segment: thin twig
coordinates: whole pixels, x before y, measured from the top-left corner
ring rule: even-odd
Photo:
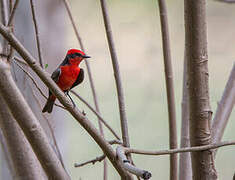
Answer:
[[[13,18],[14,18],[17,6],[18,6],[19,0],[16,0],[14,4],[13,8],[10,15],[9,20],[7,24],[7,26],[10,26],[12,24]]]
[[[151,173],[145,170],[140,169],[135,166],[133,166],[127,158],[125,153],[124,148],[123,146],[118,146],[116,149],[116,151],[118,159],[122,165],[123,167],[124,168],[129,172],[136,175],[138,177],[140,177],[144,179],[150,179],[152,175],[151,174]]]
[[[92,111],[100,120],[110,131],[116,138],[120,140],[120,138],[112,127],[109,125],[108,124],[102,117],[99,112],[98,112],[84,99],[77,93],[73,90],[70,91],[78,98]]]
[[[11,26],[11,31],[14,32],[14,28],[13,21],[17,7],[19,3],[19,0],[16,0],[14,4],[13,9],[12,8],[10,16],[8,22],[8,24],[6,25]],[[12,47],[10,47],[8,58],[9,63],[12,58],[14,51]],[[9,6],[12,6],[11,2],[12,4],[12,1],[10,1],[11,3],[10,3],[11,5]],[[13,67],[14,69],[14,66]],[[14,72],[15,74],[15,71]]]
[[[83,163],[78,164],[80,163],[76,163],[75,162],[74,167],[82,167],[83,166],[91,163],[94,164],[97,162],[100,162],[104,160],[106,156],[104,153],[103,155],[99,156],[94,159],[87,161]]]
[[[44,62],[42,57],[42,53],[40,40],[38,28],[38,25],[35,11],[35,7],[34,0],[30,0],[31,9],[32,13],[33,20],[35,31],[37,46],[39,61],[40,65],[44,70]]]
[[[111,56],[114,73],[118,97],[119,109],[120,113],[121,127],[122,133],[123,145],[126,147],[130,147],[129,137],[128,132],[128,126],[125,108],[124,94],[122,86],[121,77],[118,61],[113,38],[112,33],[110,22],[110,18],[109,18],[107,5],[106,0],[100,0],[101,4],[101,8],[102,10],[105,27],[107,39],[108,39],[109,48]]]
[[[168,26],[167,10],[165,0],[158,0],[160,15],[161,26],[162,38],[163,49],[164,61],[165,76],[167,95],[168,108],[169,124],[169,139],[170,149],[178,148],[177,147],[177,127],[176,120],[175,99],[174,90],[173,73],[171,59],[170,40]],[[174,154],[170,156],[170,179],[173,180],[177,180],[178,167],[177,166],[177,158],[178,160],[177,154]]]
[[[218,102],[218,106],[212,123],[212,141],[213,143],[220,142],[224,133],[227,123],[235,103],[235,62],[234,64],[228,80],[220,102]]]
[[[191,152],[203,151],[207,150],[216,149],[225,146],[235,145],[235,140],[233,141],[226,141],[214,144],[211,144],[202,146],[198,146],[185,148],[174,149],[166,150],[155,151],[141,150],[137,149],[125,148],[125,153],[130,153],[146,155],[166,155],[178,153]]]
[[[28,64],[22,59],[18,57],[14,56],[13,59],[22,64],[26,66],[28,66]]]
[[[82,167],[83,166],[91,163],[94,164],[99,161],[100,162],[105,159],[106,155],[104,154],[95,158],[82,163],[76,163],[75,162],[74,167]],[[119,140],[111,140],[110,142],[109,140],[109,144],[113,145],[111,144],[117,144],[121,145],[123,143]]]

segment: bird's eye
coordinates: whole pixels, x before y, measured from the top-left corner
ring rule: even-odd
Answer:
[[[76,53],[76,56],[81,57],[82,55],[80,53]]]

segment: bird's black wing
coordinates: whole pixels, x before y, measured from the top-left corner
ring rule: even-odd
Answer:
[[[58,68],[52,73],[51,78],[52,78],[54,82],[58,82],[61,72],[61,70],[62,69]],[[49,91],[49,96],[52,94],[50,90]]]
[[[55,83],[56,82],[60,79],[59,78],[61,73],[61,69],[59,68],[58,68],[52,73],[51,77]]]
[[[71,89],[76,86],[83,82],[84,78],[84,70],[82,69],[81,68],[78,76],[76,80],[73,85],[72,85],[70,89]]]

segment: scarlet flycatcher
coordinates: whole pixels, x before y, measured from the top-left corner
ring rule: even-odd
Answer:
[[[83,69],[79,67],[79,65],[84,58],[90,58],[90,56],[85,55],[85,53],[79,50],[75,49],[69,49],[64,60],[59,66],[52,74],[51,77],[61,89],[63,92],[68,93],[71,89],[79,84],[83,81],[84,77],[84,73]],[[42,111],[42,112],[46,112],[51,113],[53,108],[54,103],[56,99],[56,98],[49,89],[49,96],[45,105]]]

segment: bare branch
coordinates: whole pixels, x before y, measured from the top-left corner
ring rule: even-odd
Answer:
[[[71,179],[67,175],[63,168],[61,164],[51,147],[49,143],[46,135],[35,116],[16,85],[11,75],[10,69],[8,64],[0,60],[0,87],[1,91],[0,92],[5,101],[9,108],[12,114],[20,126],[31,145],[49,179],[59,179],[64,180]]]
[[[151,173],[145,170],[140,169],[132,165],[128,159],[127,158],[125,153],[124,148],[123,146],[118,146],[116,149],[116,151],[118,159],[121,163],[124,168],[129,172],[136,175],[138,177],[140,177],[144,179],[150,179],[152,175],[151,174]]]
[[[169,140],[170,148],[172,149],[177,148],[177,129],[176,118],[175,101],[174,88],[173,77],[173,73],[171,61],[170,39],[169,34],[168,25],[167,10],[165,0],[158,0],[160,15],[161,26],[162,36],[163,52],[164,58],[165,76],[167,95],[168,108],[169,124]],[[178,169],[177,165],[178,165],[177,159],[178,160],[177,154],[174,154],[170,156],[170,179],[173,180],[177,180]]]
[[[23,60],[18,57],[14,56],[16,57],[13,57],[13,59],[22,64],[26,66],[28,66],[28,64]]]
[[[220,142],[224,133],[227,123],[235,103],[235,64],[234,62],[233,68],[231,72],[222,97],[220,101],[219,103],[218,101],[218,105],[212,124],[212,141],[213,143]]]
[[[235,145],[235,141],[224,141],[219,143],[206,145],[202,146],[198,146],[185,148],[173,149],[168,150],[152,151],[142,150],[129,148],[125,148],[125,153],[130,153],[146,155],[166,155],[178,153],[191,152],[205,151],[207,150],[216,149],[225,146]]]
[[[102,149],[109,159],[122,178],[126,179],[127,180],[131,180],[132,176],[124,170],[118,161],[115,161],[115,157],[116,155],[114,151],[111,146],[101,135],[98,131],[88,119],[75,107],[73,105],[71,102],[65,95],[61,90],[44,70],[37,64],[35,59],[32,56],[22,45],[14,35],[5,27],[1,24],[0,25],[0,32],[8,41],[15,49],[28,64],[36,73],[43,82],[49,87],[52,92],[58,99],[67,109],[71,114],[80,124],[91,136]]]
[[[44,68],[44,62],[42,57],[42,53],[40,40],[38,28],[37,17],[36,18],[35,7],[34,0],[30,0],[31,9],[32,13],[33,20],[35,31],[37,46],[39,61],[41,67]]]
[[[212,113],[210,105],[209,90],[209,79],[208,64],[207,41],[207,34],[206,11],[206,0],[184,0],[185,8],[185,48],[186,56],[188,67],[188,83],[189,95],[190,129],[190,142],[191,146],[195,146],[208,145],[211,143],[211,121]],[[191,153],[193,176],[194,179],[208,179],[213,180],[217,179],[217,173],[214,164],[213,153],[210,151],[203,151],[199,152],[195,152]]]
[[[57,143],[55,136],[54,131],[50,123],[48,118],[43,114],[42,115],[43,117],[47,123],[49,129],[53,142],[57,155],[64,169],[66,170],[65,167],[62,156]],[[36,101],[36,103],[37,103],[40,110],[42,109],[42,106],[38,98],[35,94],[32,87],[30,86],[32,93],[33,96]]]
[[[21,179],[31,179],[40,180],[44,179],[43,176],[39,163],[26,138],[24,134],[10,112],[7,105],[2,97],[2,95],[0,95],[0,122],[1,128],[7,143],[7,149],[11,156],[11,161],[14,168],[14,172],[16,173],[16,177],[14,178]]]
[[[82,167],[83,166],[91,163],[94,164],[99,161],[100,162],[105,159],[106,155],[104,154],[102,155],[97,157],[91,160],[85,161],[87,162],[79,163],[75,163],[74,166],[77,167]],[[108,144],[112,144],[110,145],[115,144],[121,144],[123,143],[118,140],[112,140],[108,142],[110,143]]]
[[[101,4],[102,12],[105,26],[106,34],[108,40],[109,48],[111,56],[114,73],[118,97],[119,109],[120,113],[121,127],[122,133],[123,145],[126,147],[130,147],[129,137],[128,132],[128,126],[125,108],[124,94],[122,86],[121,77],[116,51],[113,38],[112,33],[111,27],[110,20],[108,13],[107,3],[106,0],[100,0]]]
[[[76,163],[75,162],[74,167],[81,167],[85,165],[90,164],[90,163],[95,164],[96,162],[100,162],[104,160],[106,156],[105,154],[104,154],[100,156],[95,158],[95,159],[90,160],[83,163],[78,164],[80,163]]]
[[[8,15],[9,10],[8,12],[7,1],[5,0],[1,0],[1,13],[2,23],[5,25],[7,25],[8,19],[9,13]]]
[[[189,98],[187,85],[188,81],[187,74],[187,63],[186,56],[184,56],[184,63],[183,82],[183,89],[181,109],[181,141],[180,148],[190,147],[190,143],[189,124]],[[192,180],[192,170],[191,159],[191,155],[188,151],[188,153],[182,153],[180,154],[179,165],[179,179],[182,180]]]
[[[116,138],[120,140],[120,138],[111,126],[101,117],[100,113],[95,110],[89,103],[88,105],[88,102],[84,99],[77,93],[73,90],[70,91],[78,98],[86,105],[87,105],[87,106],[99,119],[110,131]]]
[[[19,0],[16,0],[14,4],[13,8],[10,15],[9,20],[7,24],[9,26],[12,24],[13,20],[16,10],[17,6],[18,6]]]

